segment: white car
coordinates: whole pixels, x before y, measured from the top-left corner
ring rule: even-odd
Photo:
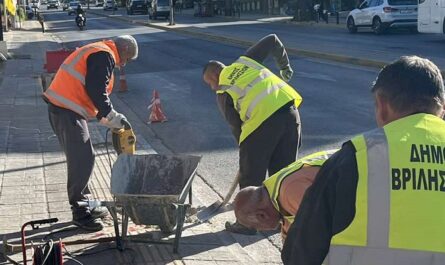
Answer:
[[[389,28],[403,27],[411,29],[412,31],[416,31],[417,27],[417,22],[418,4],[417,0],[364,0],[359,6],[359,7],[353,10],[348,14],[347,21],[347,27],[350,33],[356,33],[358,27],[371,27],[376,34],[380,34]]]
[[[31,3],[31,7],[34,9],[39,9],[40,7],[40,1],[38,0],[32,0]]]
[[[113,0],[107,0],[104,2],[103,9],[104,10],[117,10],[117,3]]]

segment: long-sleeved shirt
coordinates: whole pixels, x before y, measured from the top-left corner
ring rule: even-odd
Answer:
[[[289,230],[281,255],[284,264],[301,265],[320,265],[324,260],[329,250],[331,240],[332,236],[342,231],[349,226],[353,219],[355,214],[356,191],[358,180],[358,173],[355,154],[355,149],[351,142],[347,141],[338,152],[334,154],[324,163],[311,187],[306,191],[303,200],[297,213],[294,222]]]
[[[111,54],[104,51],[94,53],[90,54],[87,59],[87,68],[85,80],[85,85],[86,91],[88,95],[92,101],[94,105],[98,110],[98,114],[96,116],[99,120],[103,117],[107,116],[113,108],[112,104],[107,93],[106,89],[111,79],[112,74],[115,66],[115,62]]]
[[[280,70],[289,67],[289,61],[287,53],[283,44],[275,34],[270,34],[262,39],[252,46],[245,52],[244,56],[248,57],[260,63],[263,63],[265,59],[271,56],[275,61],[277,65]],[[238,143],[241,132],[241,128],[242,122],[240,118],[239,114],[234,107],[233,99],[226,93],[217,94],[217,104],[220,111],[228,123],[235,138]]]

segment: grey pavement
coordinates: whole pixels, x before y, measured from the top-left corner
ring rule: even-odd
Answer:
[[[35,232],[28,231],[31,240],[37,241],[41,238],[89,239],[114,235],[110,217],[104,220],[106,227],[103,231],[95,233],[84,233],[70,224],[70,212],[66,192],[66,163],[62,152],[48,122],[46,105],[40,98],[42,88],[40,79],[46,50],[56,50],[62,47],[55,35],[40,32],[40,25],[35,21],[28,21],[22,24],[22,30],[12,31],[4,34],[9,50],[15,54],[15,58],[0,64],[0,204],[0,236],[18,244],[19,231],[22,224],[30,220],[59,217],[59,223],[50,227],[44,226]],[[115,249],[113,244],[101,244],[68,246],[70,253],[85,264],[280,264],[279,246],[273,244],[262,234],[252,237],[235,235],[222,231],[224,221],[232,216],[233,212],[227,212],[209,223],[197,224],[193,217],[188,217],[178,254],[173,254],[171,246],[165,245],[129,243],[126,251],[120,252]],[[93,196],[104,201],[113,199],[109,191],[110,179],[110,171],[105,144],[105,129],[96,122],[90,122],[90,130],[96,150],[96,164],[91,182]],[[137,115],[122,102],[126,94],[112,97],[113,104],[133,121],[137,134],[138,142],[137,149],[139,154],[155,152],[152,146],[159,144],[146,137],[147,125],[140,119],[132,119]],[[218,197],[202,179],[197,177],[194,183],[194,200],[201,205],[207,205]],[[153,239],[164,237],[153,227],[130,224],[129,231],[132,235],[138,234]],[[20,253],[16,253],[11,257],[16,260],[22,259]],[[4,258],[0,254],[0,264],[9,264]],[[116,157],[114,151],[110,155],[112,162]],[[155,149],[169,153],[168,148]]]

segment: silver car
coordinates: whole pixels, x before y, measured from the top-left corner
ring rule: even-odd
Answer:
[[[355,9],[350,12],[347,18],[347,27],[350,33],[356,33],[358,27],[369,27],[377,34],[383,33],[386,29],[390,28],[403,27],[411,29],[412,31],[416,31],[417,27],[417,19],[418,5],[417,0],[365,0]]]

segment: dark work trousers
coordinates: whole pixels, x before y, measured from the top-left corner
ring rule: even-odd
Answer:
[[[240,189],[249,186],[261,186],[266,176],[266,172],[268,172],[269,177],[291,163],[295,161],[301,142],[301,123],[298,111],[292,104],[288,104],[278,110],[265,121],[241,143],[239,151],[239,159],[240,180],[239,185]]]
[[[88,183],[93,170],[95,157],[86,120],[78,114],[70,110],[57,107],[48,103],[49,120],[53,130],[57,136],[60,144],[66,156],[68,176],[67,186],[68,196],[73,212],[73,219],[81,218],[90,214],[88,208],[82,207],[76,207],[76,202],[80,201],[84,201],[88,199],[85,195],[90,193]]]

